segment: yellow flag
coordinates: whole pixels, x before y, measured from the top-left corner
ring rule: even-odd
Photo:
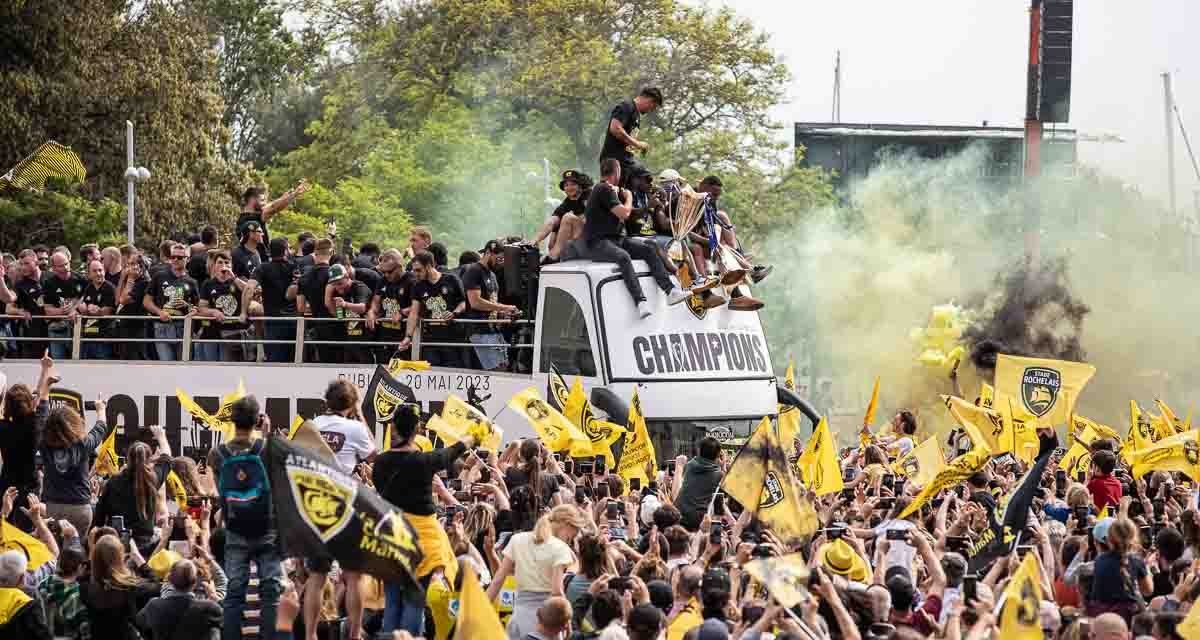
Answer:
[[[994,400],[995,392],[994,387],[985,382],[982,382],[980,392],[980,405],[989,408],[995,408],[995,404]]]
[[[34,571],[53,558],[45,544],[6,521],[0,523],[0,553],[14,550],[23,552],[27,559],[27,571]]]
[[[788,365],[785,375],[785,381],[784,385],[786,389],[795,392],[796,388],[794,366],[794,359],[790,355]]]
[[[1195,640],[1200,639],[1200,606],[1193,605],[1189,609],[1187,614],[1183,620],[1179,622],[1176,628],[1176,634],[1180,637],[1186,640]]]
[[[744,571],[765,588],[778,603],[789,609],[794,607],[807,597],[808,591],[807,584],[810,572],[802,554],[795,553],[777,557],[754,559],[744,566]]]
[[[865,412],[863,424],[869,426],[874,423],[878,405],[880,386],[880,377],[876,376],[871,397]]]
[[[962,482],[984,467],[991,457],[991,451],[984,445],[976,445],[968,452],[956,458],[939,471],[931,481],[927,483],[909,505],[898,517],[902,519],[915,512],[942,490],[949,487]]]
[[[787,453],[795,450],[795,443],[799,436],[801,427],[800,420],[800,412],[798,408],[790,405],[779,405],[779,411],[777,419],[777,424],[779,429],[781,443]]]
[[[1084,387],[1096,372],[1095,367],[1089,364],[1059,360],[998,355],[995,373],[996,392],[1012,397],[1017,408],[1033,416],[1036,428],[1053,427],[1067,422]]]
[[[1146,448],[1155,443],[1157,435],[1147,415],[1142,412],[1136,400],[1130,400],[1130,427],[1125,446],[1122,450],[1122,457],[1127,457],[1129,453]]]
[[[571,454],[578,457],[590,455],[604,455],[608,469],[614,468],[615,460],[611,448],[625,433],[625,428],[614,423],[597,419],[593,408],[584,391],[581,378],[577,377],[569,393],[562,412],[573,423],[583,431],[590,441],[590,448],[581,448],[578,452],[573,448]]]
[[[639,478],[644,488],[657,474],[656,455],[653,443],[649,436],[636,386],[631,401],[621,458],[617,467],[617,473],[627,482],[632,478]]]
[[[536,388],[530,387],[514,395],[508,403],[509,408],[527,419],[547,448],[553,452],[563,451],[585,442],[590,449],[590,441],[585,434],[559,412],[545,402],[540,396]]]
[[[1075,478],[1079,472],[1086,472],[1091,465],[1091,453],[1089,445],[1100,437],[1090,425],[1077,432],[1068,451],[1059,461],[1059,468],[1065,470],[1071,478]]]
[[[431,415],[426,422],[426,429],[430,432],[436,434],[442,442],[442,445],[447,447],[457,443],[467,435],[467,430],[456,424],[452,425],[441,417],[437,415]]]
[[[175,472],[171,469],[166,476],[165,482],[168,493],[178,506],[182,508],[187,506],[188,494],[181,480]]]
[[[997,410],[975,405],[961,398],[955,396],[941,395],[943,402],[956,421],[967,430],[973,441],[973,446],[984,445],[995,455],[1013,450],[1013,433],[1010,425],[1005,424],[1002,414]],[[982,438],[982,442],[975,442],[976,433]]]
[[[467,567],[463,575],[454,635],[454,640],[503,640],[507,637],[505,627],[501,624],[499,616],[480,584],[473,568]]]
[[[800,542],[809,537],[819,527],[818,518],[811,504],[804,495],[779,441],[769,417],[764,417],[749,440],[738,453],[722,481],[722,489],[760,519],[786,545]]]
[[[116,474],[119,470],[118,457],[115,447],[116,428],[113,428],[99,446],[96,450],[97,457],[94,467],[95,472],[102,477],[108,477]]]
[[[298,430],[304,421],[303,416],[297,415],[293,420],[290,426],[287,438],[290,440],[294,439],[295,436]],[[385,445],[385,451],[387,448]]]
[[[893,473],[904,474],[916,486],[923,486],[933,480],[936,476],[946,465],[945,458],[936,437],[929,437],[893,464]]]
[[[826,419],[822,418],[797,462],[801,482],[811,490],[817,497],[841,491],[844,487],[836,444],[831,433]]]
[[[391,359],[386,369],[393,375],[402,370],[409,370],[418,372],[430,369],[432,365],[427,361],[414,361],[395,359]]]
[[[441,414],[442,419],[446,422],[461,429],[465,433],[474,437],[480,448],[494,452],[498,450],[502,439],[503,432],[481,411],[452,394],[446,397]]]
[[[1159,407],[1163,418],[1166,423],[1171,429],[1171,434],[1181,433],[1185,431],[1183,424],[1173,410],[1165,402],[1160,399],[1156,399],[1155,402]]]
[[[1040,620],[1040,604],[1042,597],[1041,575],[1037,559],[1034,554],[1026,554],[1004,593],[1004,603],[1000,614],[999,637],[1009,640],[1041,640],[1043,636]]]
[[[205,425],[208,429],[222,433],[226,441],[232,440],[235,434],[235,430],[230,416],[231,404],[246,395],[243,381],[239,379],[236,389],[222,398],[216,414],[210,414],[201,407],[187,394],[180,389],[176,388],[176,394],[183,408],[197,420]]]
[[[1147,448],[1130,453],[1126,457],[1129,464],[1131,464],[1134,477],[1138,478],[1152,471],[1177,471],[1185,473],[1194,481],[1200,481],[1200,444],[1197,440],[1200,435],[1200,430],[1193,430],[1165,438]]]

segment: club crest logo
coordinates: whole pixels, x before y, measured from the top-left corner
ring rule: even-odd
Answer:
[[[902,463],[902,469],[905,475],[911,478],[916,476],[920,471],[920,462],[916,455],[909,455]]]
[[[782,482],[778,475],[775,471],[768,471],[765,478],[763,490],[760,499],[759,509],[764,509],[772,507],[783,502],[785,496]]]
[[[695,294],[686,299],[685,304],[689,311],[698,319],[704,319],[708,311],[708,307],[704,303],[702,294]]]
[[[1056,370],[1043,367],[1027,367],[1023,375],[1021,389],[1023,402],[1026,409],[1033,415],[1040,418],[1050,412],[1056,404],[1061,388],[1061,374]]]
[[[1198,444],[1196,440],[1186,440],[1183,445],[1185,457],[1189,465],[1197,465],[1200,461],[1200,444]]]
[[[301,517],[322,542],[328,542],[342,531],[351,520],[353,503],[356,495],[356,486],[339,483],[335,479],[311,470],[296,468],[287,468],[287,475],[294,499]]]

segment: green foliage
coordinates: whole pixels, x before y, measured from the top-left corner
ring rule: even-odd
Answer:
[[[125,244],[125,208],[122,204],[109,199],[93,201],[75,194],[48,190],[43,193],[16,193],[12,199],[0,197],[0,250],[15,253],[21,249],[38,244],[53,246],[64,244],[74,250],[83,244],[97,242],[104,246]]]

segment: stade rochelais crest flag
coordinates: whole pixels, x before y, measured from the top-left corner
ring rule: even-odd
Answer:
[[[981,537],[970,550],[969,570],[973,572],[986,571],[989,565],[999,557],[1009,554],[1018,542],[1016,538],[1024,529],[1027,523],[1030,508],[1040,486],[1042,477],[1054,450],[1045,450],[1020,480],[1010,495],[1001,517],[997,517],[994,524]]]
[[[266,450],[266,461],[279,532],[285,555],[309,558],[333,558],[344,569],[367,573],[386,582],[395,581],[409,583],[422,558],[416,532],[401,511],[383,499],[378,494],[318,455],[283,438],[272,437]]]
[[[377,365],[375,372],[367,388],[362,409],[364,421],[373,432],[377,423],[390,424],[394,416],[396,408],[401,404],[415,402],[415,395],[411,388],[401,383],[383,366]]]

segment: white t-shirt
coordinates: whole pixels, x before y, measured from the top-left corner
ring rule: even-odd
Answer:
[[[913,449],[914,445],[912,438],[908,436],[904,436],[892,442],[891,447],[897,451],[897,457],[901,457],[908,454]]]
[[[347,473],[352,473],[358,463],[367,459],[376,451],[374,439],[367,426],[363,423],[337,415],[330,414],[316,417],[313,422],[322,437],[333,452],[339,467]]]
[[[903,541],[895,540],[890,541],[888,553],[885,559],[885,569],[896,565],[905,566],[911,573],[916,555],[916,548]],[[886,537],[887,530],[900,530],[907,531],[916,529],[915,524],[907,520],[889,520],[878,525],[875,529],[877,544]]]
[[[566,568],[574,563],[575,558],[571,547],[557,537],[551,536],[541,545],[536,544],[532,532],[522,532],[513,535],[507,547],[503,553],[504,557],[512,559],[514,566],[514,574],[518,592],[548,592],[552,591],[551,570],[559,566]]]

